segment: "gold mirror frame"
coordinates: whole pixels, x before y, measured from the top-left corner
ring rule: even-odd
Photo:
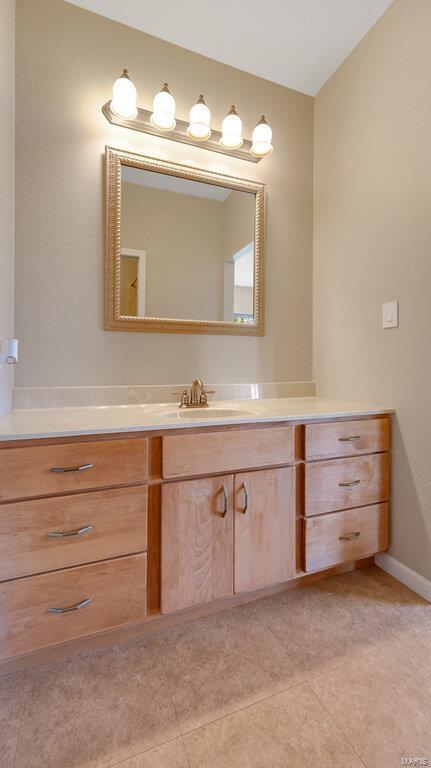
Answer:
[[[264,184],[151,157],[106,146],[105,151],[106,220],[104,329],[113,331],[218,334],[264,336],[265,250],[265,188]],[[254,316],[254,323],[248,325],[224,321],[207,321],[165,318],[125,316],[120,314],[120,285],[121,251],[120,233],[121,223],[121,169],[123,165],[192,180],[226,187],[254,194],[255,198],[254,294],[253,298]]]

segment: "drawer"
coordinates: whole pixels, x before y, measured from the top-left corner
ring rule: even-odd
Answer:
[[[304,550],[305,556],[304,570],[308,572],[317,571],[333,566],[371,556],[388,548],[388,503],[373,505],[329,514],[304,520]]]
[[[77,442],[63,444],[0,449],[0,501],[63,493],[95,488],[144,482],[148,475],[148,451],[146,438]]]
[[[280,427],[257,429],[235,430],[220,432],[163,437],[162,458],[163,478],[183,477],[264,467],[292,462],[295,458],[295,432],[292,426],[286,425]]]
[[[312,460],[341,457],[389,450],[389,419],[384,417],[379,419],[365,419],[361,420],[313,424],[305,426],[305,460]]]
[[[5,504],[0,506],[0,581],[115,557],[145,550],[147,538],[147,487],[103,491]]]
[[[308,516],[372,504],[388,500],[389,494],[389,458],[387,453],[332,460],[305,464],[305,515]]]
[[[142,620],[146,612],[146,553],[132,556],[2,583],[0,585],[0,658],[7,658],[61,643],[107,629]],[[53,609],[68,609],[64,612],[51,612]]]

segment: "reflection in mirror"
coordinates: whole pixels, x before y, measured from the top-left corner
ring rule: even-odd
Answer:
[[[225,321],[248,325],[254,323],[254,254],[255,197],[253,193],[128,166],[121,165],[121,214],[120,311],[122,316],[210,321]]]

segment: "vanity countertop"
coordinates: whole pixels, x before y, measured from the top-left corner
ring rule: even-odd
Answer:
[[[179,410],[176,404],[153,404],[33,409],[13,411],[0,419],[0,441],[5,441],[87,435],[203,427],[236,424],[287,421],[297,422],[340,417],[351,418],[393,412],[391,408],[354,402],[309,397],[301,398],[287,398],[221,401],[212,403],[208,409],[189,409]]]

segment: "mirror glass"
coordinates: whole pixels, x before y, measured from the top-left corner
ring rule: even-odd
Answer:
[[[129,166],[123,164],[121,168],[120,299],[120,312],[122,316],[210,321],[225,321],[248,325],[254,323],[254,260],[255,194],[226,187]]]

